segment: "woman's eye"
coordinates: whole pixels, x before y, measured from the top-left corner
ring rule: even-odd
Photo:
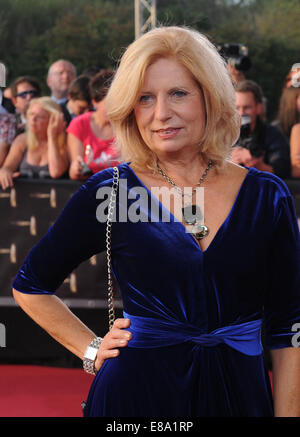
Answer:
[[[149,95],[142,95],[141,97],[140,95],[139,102],[142,103],[149,103],[151,99],[151,96]]]
[[[178,90],[174,90],[176,91],[173,91],[173,95],[176,97],[180,97],[178,98],[186,96],[188,94],[184,91]]]

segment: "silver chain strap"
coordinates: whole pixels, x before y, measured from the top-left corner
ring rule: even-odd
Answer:
[[[107,258],[108,280],[108,310],[109,326],[109,330],[111,329],[114,323],[115,319],[115,314],[113,300],[113,286],[111,266],[111,231],[112,225],[113,215],[115,208],[117,192],[119,180],[119,171],[117,167],[113,167],[113,181],[110,199],[108,209],[108,214],[106,230],[106,250]]]

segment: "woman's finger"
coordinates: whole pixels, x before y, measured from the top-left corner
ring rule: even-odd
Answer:
[[[113,325],[112,330],[116,328],[119,329],[124,329],[129,328],[130,324],[130,319],[124,318],[119,318],[115,320]]]
[[[111,330],[105,335],[102,341],[97,354],[97,358],[95,362],[95,366],[98,371],[103,364],[106,359],[113,358],[118,356],[120,352],[118,348],[123,348],[127,346],[132,336],[131,332],[124,330],[130,326],[130,319],[116,319]]]
[[[9,187],[13,187],[13,182],[12,178],[10,174],[6,174],[3,178],[1,182],[2,182],[2,186],[3,190],[4,190]]]
[[[129,344],[127,343],[131,340],[124,338],[114,338],[106,337],[108,338],[104,338],[100,346],[101,350],[107,349],[111,349],[121,347],[125,347]]]
[[[110,350],[105,350],[100,352],[100,349],[98,352],[97,358],[95,362],[95,367],[98,372],[99,370],[105,361],[107,359],[112,358],[116,358],[119,354],[120,353],[118,349],[114,349]]]
[[[17,178],[22,174],[19,172],[15,172],[12,174],[12,178]]]
[[[117,318],[114,322],[113,326],[120,328],[125,327],[131,326],[130,325],[130,319],[126,318]]]
[[[106,359],[115,357],[119,355],[120,353],[121,352],[117,349],[112,349],[110,350],[105,350],[98,354],[98,356],[99,362],[103,361],[103,363]]]

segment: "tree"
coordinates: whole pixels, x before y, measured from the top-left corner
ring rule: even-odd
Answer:
[[[115,66],[120,55],[123,46],[127,46],[134,38],[133,16],[134,16],[133,4],[126,1],[114,3],[106,1],[90,0],[88,4],[80,4],[78,8],[74,8],[59,19],[51,30],[47,34],[47,45],[48,59],[49,63],[61,57],[71,60],[77,67],[80,72],[87,67],[95,64],[101,67],[108,67]]]
[[[115,66],[123,49],[134,39],[134,0],[33,0],[0,0],[0,60],[6,64],[8,71],[8,82],[20,75],[30,74],[39,78],[46,92],[45,79],[49,65],[58,58],[67,58],[75,64],[79,72],[91,65],[102,67]],[[300,28],[300,0],[157,0],[157,9],[158,23],[166,25],[185,25],[194,28],[207,35],[215,44],[223,42],[239,42],[249,46],[249,54],[253,65],[247,76],[260,84],[269,102],[269,117],[273,119],[276,114],[278,101],[285,76],[294,63],[299,62]]]

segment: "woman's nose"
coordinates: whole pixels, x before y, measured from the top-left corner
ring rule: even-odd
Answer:
[[[169,102],[168,101],[167,97],[163,96],[159,97],[157,97],[155,107],[155,117],[160,120],[165,120],[170,118],[171,116],[171,107]]]

